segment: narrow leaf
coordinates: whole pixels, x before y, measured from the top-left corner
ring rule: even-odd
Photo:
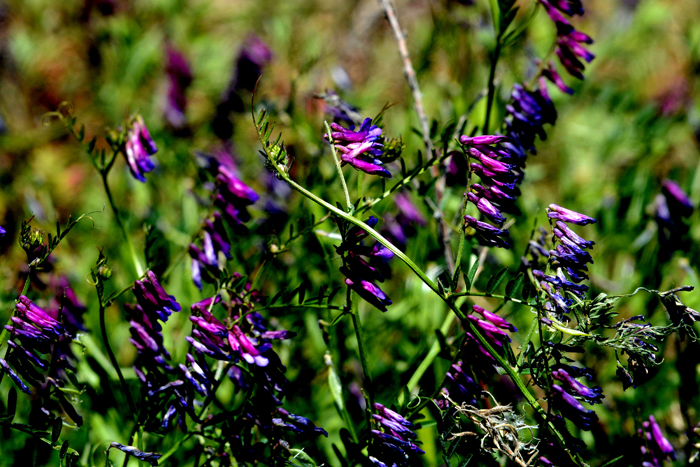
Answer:
[[[472,287],[474,278],[478,269],[479,263],[478,259],[476,259],[470,269],[467,275],[464,276],[466,287],[466,292],[470,292],[471,288]]]
[[[329,366],[328,382],[330,391],[338,409],[341,414],[345,409],[343,397],[342,392],[342,386],[341,381],[334,368],[331,363]],[[330,357],[328,359],[330,362]]]
[[[67,452],[69,447],[69,443],[68,440],[65,440],[62,445],[60,451],[59,456],[60,454],[60,461],[64,461],[63,460]]]
[[[505,295],[511,298],[515,298],[523,284],[524,278],[523,272],[521,273],[513,279],[508,282],[505,289]]]
[[[56,417],[53,422],[51,437],[52,444],[54,444],[58,441],[63,425],[63,421],[60,417]]]
[[[335,287],[331,292],[328,297],[327,303],[330,304],[335,296],[342,288],[343,287]]]
[[[497,288],[506,276],[508,269],[504,268],[495,275],[491,277],[487,285],[486,290],[487,293],[492,294]]]

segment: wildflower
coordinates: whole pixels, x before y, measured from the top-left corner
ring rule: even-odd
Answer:
[[[344,257],[344,264],[339,270],[346,276],[345,283],[364,299],[382,311],[387,311],[387,306],[393,303],[382,290],[376,285],[375,281],[384,282],[384,277],[379,268],[368,263],[363,257],[387,260],[392,257],[393,253],[378,242],[372,247],[365,247],[359,243],[368,235],[365,231],[357,227],[352,227],[346,234],[344,241],[335,250]],[[377,218],[371,216],[366,222],[370,227],[374,227],[378,222]]]
[[[154,169],[155,165],[149,157],[157,152],[157,148],[141,116],[139,114],[132,120],[131,127],[127,133],[124,151],[128,166],[133,176],[138,180],[142,182],[146,181],[144,174]]]
[[[566,417],[582,430],[590,431],[592,423],[599,419],[594,411],[585,409],[583,405],[574,397],[560,386],[553,383],[551,387],[554,392],[552,393],[553,403],[562,413]]]
[[[547,136],[543,128],[545,124],[555,124],[557,117],[557,113],[547,91],[547,87],[544,79],[540,79],[536,90],[528,91],[519,84],[514,84],[511,94],[511,103],[506,106],[506,133],[510,141],[503,144],[514,154],[516,163],[523,168],[528,152],[536,154],[534,143],[536,135],[543,141]]]
[[[673,181],[666,179],[662,183],[662,192],[668,204],[669,208],[673,215],[680,217],[688,217],[694,212],[694,205],[686,193]]]
[[[383,232],[392,242],[398,246],[405,247],[409,237],[415,236],[416,230],[416,226],[424,227],[427,222],[425,218],[411,200],[408,192],[399,192],[393,198],[395,204],[398,209],[397,215],[393,216],[389,214],[385,215],[385,225]]]
[[[600,387],[590,388],[577,381],[563,369],[553,370],[552,374],[553,378],[563,382],[569,391],[585,400],[590,404],[601,403],[604,396]]]
[[[574,93],[574,90],[568,86],[566,84],[556,70],[554,63],[550,61],[547,67],[542,70],[542,75],[548,80],[554,84],[563,92],[570,95]]]
[[[377,413],[372,414],[372,417],[385,432],[373,429],[371,431],[372,443],[369,449],[369,458],[372,463],[379,466],[386,466],[407,467],[414,464],[411,461],[412,455],[416,453],[423,454],[424,452],[415,443],[416,434],[413,432],[414,428],[413,424],[395,412],[378,403],[374,403],[374,407]]]
[[[239,53],[236,64],[236,69],[235,88],[239,90],[245,89],[252,92],[258,80],[262,73],[262,69],[272,60],[272,52],[269,46],[258,35],[252,34],[247,37],[242,46]]]
[[[380,176],[390,178],[391,174],[385,169],[381,167],[382,163],[377,157],[382,155],[382,144],[378,142],[382,134],[382,129],[372,124],[371,118],[366,118],[358,131],[354,131],[355,126],[346,129],[335,123],[331,123],[330,128],[335,131],[329,135],[324,135],[325,138],[331,139],[335,147],[340,153],[341,162],[352,165],[355,169],[360,170],[366,173]]]
[[[676,460],[675,452],[671,444],[663,435],[660,428],[653,415],[650,415],[648,420],[642,423],[643,428],[638,431],[645,441],[646,446],[642,446],[642,453],[644,461],[643,466],[648,467],[652,467],[661,466],[664,460],[668,458]]]
[[[171,126],[177,129],[183,128],[186,124],[186,120],[185,111],[187,102],[186,97],[186,91],[192,81],[192,75],[188,61],[183,54],[171,46],[168,46],[166,53],[167,60],[166,71],[169,81],[167,98],[164,108],[164,112],[166,119]]]
[[[479,305],[473,305],[472,308],[474,312],[478,313],[484,317],[488,321],[494,325],[502,329],[508,330],[512,332],[517,332],[517,328],[506,320],[495,314],[478,306]]]
[[[148,463],[153,466],[158,466],[158,459],[163,456],[157,453],[151,452],[143,452],[132,446],[126,446],[116,442],[112,442],[108,449],[115,448],[132,456],[140,460]]]
[[[234,175],[233,171],[221,164],[218,167],[217,181],[219,182],[219,192],[215,198],[215,204],[222,212],[231,226],[236,227],[241,225],[249,220],[250,216],[246,207],[253,204],[259,199],[259,195],[251,188]]]
[[[275,413],[276,417],[271,420],[274,425],[284,427],[298,434],[302,434],[307,436],[318,435],[323,435],[328,437],[328,433],[322,428],[318,427],[308,419],[304,417],[290,413],[282,408],[277,408]]]
[[[202,277],[201,273],[202,269],[207,269],[215,278],[218,274],[219,266],[219,253],[229,259],[231,258],[230,249],[230,241],[223,225],[221,216],[218,212],[214,212],[213,217],[213,221],[207,218],[204,222],[205,226],[202,233],[202,250],[193,243],[187,248],[192,261],[192,280],[201,291],[202,287]]]
[[[334,90],[326,90],[326,92],[314,95],[314,98],[323,99],[324,103],[324,109],[325,113],[331,115],[335,121],[343,121],[349,124],[362,124],[362,118],[358,111],[358,109],[341,99],[339,95]]]
[[[460,361],[451,366],[446,375],[446,378],[450,380],[454,389],[450,394],[454,401],[459,404],[460,404],[465,402],[476,407],[477,403],[476,397],[480,396],[482,392],[481,388],[478,383],[465,373],[464,368],[464,363]]]

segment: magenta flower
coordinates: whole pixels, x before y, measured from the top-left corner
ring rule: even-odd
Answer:
[[[597,221],[590,217],[551,203],[547,209],[547,214],[548,218],[562,221],[582,226],[585,225],[594,223]]]
[[[133,176],[138,180],[142,182],[147,182],[144,174],[154,169],[155,165],[149,157],[157,152],[157,148],[146,127],[142,117],[138,114],[134,119],[127,134],[124,152],[128,166]]]
[[[382,155],[382,144],[378,142],[382,134],[382,129],[371,124],[371,118],[366,118],[358,131],[354,131],[354,125],[347,129],[335,123],[331,123],[330,127],[334,130],[330,136],[336,149],[341,153],[340,157],[342,162],[349,164],[355,168],[369,174],[390,178],[391,174],[385,169],[381,167],[382,163],[377,157]],[[328,134],[323,136],[328,139]]]

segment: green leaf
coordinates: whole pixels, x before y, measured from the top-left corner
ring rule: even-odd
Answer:
[[[479,263],[478,258],[476,258],[470,269],[468,274],[464,276],[466,287],[466,292],[470,292],[471,288],[472,287],[474,278],[478,269]]]
[[[524,273],[519,273],[516,277],[508,282],[505,289],[505,296],[515,299],[523,284],[524,278]]]
[[[329,295],[327,301],[328,304],[330,304],[335,296],[342,288],[343,287],[337,287],[333,289]]]
[[[486,293],[491,294],[494,292],[506,276],[508,269],[504,268],[489,279],[486,289]]]
[[[51,437],[52,444],[54,444],[58,441],[63,425],[63,421],[60,416],[55,418],[57,419],[54,419],[52,428]]]
[[[621,455],[609,461],[601,466],[602,467],[609,467],[613,465],[619,463],[617,462],[624,458],[624,455]]]
[[[146,236],[145,247],[145,256],[148,269],[152,270],[157,276],[161,275],[167,270],[170,260],[170,251],[169,244],[165,237],[164,233],[160,229],[153,225],[145,225]]]
[[[87,152],[91,155],[94,150],[96,144],[97,138],[96,136],[92,138],[92,140],[88,143],[87,148]]]
[[[339,411],[342,413],[345,409],[342,391],[342,386],[341,381],[334,368],[331,361],[329,367],[328,382],[331,394],[334,400]],[[328,361],[330,361],[330,356],[328,356]]]
[[[64,461],[63,460],[69,448],[69,444],[68,440],[65,440],[62,445],[60,451],[59,455],[60,457],[60,461]]]
[[[16,411],[17,393],[16,389],[13,385],[9,390],[7,405],[7,414],[0,417],[0,421],[3,421],[9,423],[12,421],[15,415]]]

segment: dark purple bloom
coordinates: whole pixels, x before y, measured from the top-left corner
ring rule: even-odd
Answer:
[[[589,388],[576,380],[563,369],[559,369],[552,372],[553,378],[563,382],[569,391],[585,400],[590,404],[601,403],[604,396],[600,387]]]
[[[671,213],[672,218],[674,214],[681,217],[688,217],[694,212],[694,205],[686,193],[673,181],[665,179],[662,184],[662,192],[667,202],[668,208]]]
[[[258,79],[262,75],[262,70],[272,59],[272,52],[268,45],[257,35],[251,34],[245,41],[242,46],[237,60],[235,86],[236,89],[244,89],[252,92]]]
[[[472,378],[466,374],[463,368],[464,366],[463,362],[460,361],[455,364],[453,364],[447,372],[446,376],[452,383],[453,391],[450,393],[452,398],[456,403],[460,404],[465,402],[476,407],[477,403],[476,397],[481,396],[482,390],[478,383]]]
[[[377,175],[390,178],[391,174],[385,169],[381,167],[382,163],[377,157],[382,155],[382,144],[378,142],[382,134],[382,129],[372,124],[371,118],[366,118],[358,131],[354,131],[354,125],[347,129],[335,123],[331,123],[331,128],[333,131],[330,136],[336,149],[341,153],[340,156],[342,162],[352,165],[353,167],[366,173]],[[328,139],[328,134],[324,136]]]
[[[380,288],[376,285],[375,281],[383,282],[384,276],[380,270],[380,266],[386,267],[385,261],[393,256],[393,253],[378,242],[372,247],[366,247],[360,244],[361,240],[369,234],[359,227],[352,227],[348,231],[343,242],[335,250],[344,257],[344,265],[339,269],[346,277],[345,283],[364,299],[382,311],[387,311],[386,306],[393,303]],[[374,227],[378,222],[377,218],[371,216],[366,222],[370,227]],[[362,256],[368,257],[370,262],[365,261]],[[373,257],[376,261],[371,264]]]
[[[219,192],[215,199],[215,204],[222,212],[229,222],[232,227],[241,225],[249,220],[250,216],[247,210],[247,206],[251,205],[259,199],[259,195],[251,188],[234,175],[233,171],[221,164],[218,167],[217,181],[219,182]]]
[[[148,463],[153,466],[158,466],[158,459],[163,455],[158,453],[150,452],[143,452],[132,446],[126,446],[116,442],[112,442],[108,449],[115,448],[120,450],[140,460]]]
[[[506,320],[495,314],[478,306],[479,305],[473,305],[472,308],[474,312],[478,313],[484,317],[488,321],[494,325],[502,329],[508,330],[512,332],[517,332],[517,328]]]
[[[166,72],[169,79],[167,99],[164,108],[164,113],[167,120],[170,125],[177,129],[183,128],[186,124],[186,118],[185,113],[187,101],[186,98],[186,91],[192,81],[192,75],[187,58],[180,52],[171,46],[166,49],[167,61]]]
[[[6,234],[6,230],[4,228],[0,226],[0,237],[4,236]]]
[[[157,148],[146,127],[142,117],[138,114],[133,120],[130,128],[127,134],[124,152],[128,166],[133,176],[138,180],[142,182],[146,181],[144,174],[154,169],[155,165],[149,157],[157,152]]]
[[[592,410],[588,410],[575,398],[561,387],[553,383],[552,390],[554,391],[552,395],[554,404],[562,413],[566,417],[582,430],[590,431],[592,423],[598,420],[596,413]]]
[[[499,229],[487,223],[479,221],[475,218],[471,216],[465,215],[465,224],[475,230],[478,237],[484,244],[491,246],[496,246],[502,248],[508,249],[513,245],[510,241],[509,234],[507,229]]]
[[[559,88],[562,92],[572,95],[574,92],[574,90],[568,86],[566,84],[561,77],[554,66],[554,63],[550,61],[547,67],[542,70],[542,75]]]
[[[547,210],[547,214],[550,219],[555,219],[582,226],[585,225],[595,223],[595,219],[568,209],[559,206],[554,204],[550,204]]]
[[[511,93],[511,103],[506,106],[507,115],[505,120],[506,126],[506,131],[509,141],[503,144],[506,148],[510,149],[520,167],[524,166],[528,152],[536,154],[534,143],[537,136],[542,140],[546,140],[545,124],[554,124],[557,118],[557,113],[547,91],[546,83],[542,77],[538,82],[539,86],[536,90],[530,91],[525,89],[519,84],[515,84]]]
[[[500,211],[489,201],[485,198],[480,198],[472,192],[466,194],[469,201],[476,205],[477,209],[489,219],[493,222],[498,224],[502,224],[506,219],[502,215]]]
[[[648,462],[654,466],[661,466],[663,461],[669,458],[676,460],[675,452],[671,444],[663,435],[660,428],[653,415],[650,415],[648,421],[643,422],[644,436],[646,440],[649,451],[645,457]]]
[[[414,453],[425,453],[415,443],[414,425],[399,414],[375,402],[374,407],[377,413],[371,415],[377,424],[387,432],[371,429],[372,442],[369,448],[370,460],[376,465],[385,466],[408,467],[413,464],[411,460]]]
[[[318,427],[308,419],[304,417],[290,413],[282,408],[278,408],[272,421],[273,425],[284,427],[298,434],[309,436],[314,436],[323,435],[327,437],[328,433],[322,428]]]

